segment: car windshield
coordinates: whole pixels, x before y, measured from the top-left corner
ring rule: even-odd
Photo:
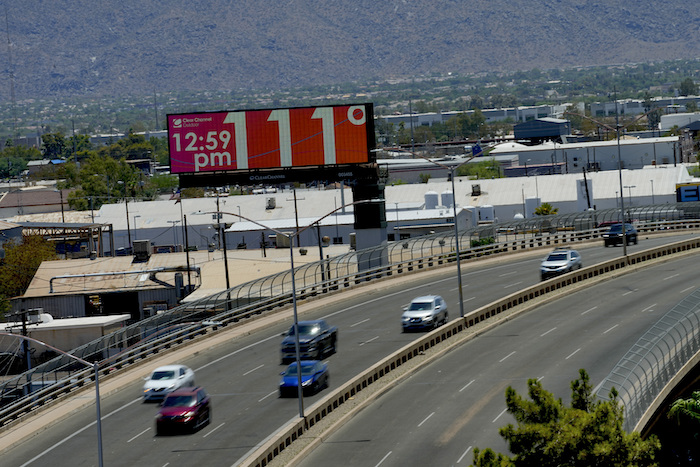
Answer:
[[[152,374],[151,379],[154,380],[165,380],[172,379],[176,376],[174,371],[156,371]]]
[[[299,330],[300,335],[315,335],[320,333],[320,326],[317,324],[298,324]],[[288,335],[293,336],[294,334],[294,326],[292,326],[288,334]]]
[[[412,311],[418,311],[429,310],[433,309],[432,302],[412,302],[407,310]]]
[[[167,397],[166,397],[163,403],[163,406],[168,407],[193,407],[196,403],[196,398],[192,395],[172,395]]]
[[[302,375],[310,375],[314,374],[316,370],[316,366],[314,365],[303,365],[302,368]],[[289,366],[285,374],[285,375],[289,376],[293,376],[297,375],[297,366],[296,364]]]
[[[567,254],[565,253],[553,253],[548,256],[547,261],[562,261],[567,259]]]

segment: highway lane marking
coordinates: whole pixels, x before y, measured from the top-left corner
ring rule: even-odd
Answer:
[[[203,438],[205,438],[220,428],[224,425],[225,425],[225,421],[224,423],[222,423],[216,427],[214,428],[204,435],[203,434]]]
[[[581,315],[584,315],[598,308],[599,307],[595,306],[581,313]]]
[[[129,443],[134,440],[136,439],[151,429],[150,427],[149,427],[136,435],[127,441],[127,443]]]
[[[492,422],[493,423],[494,423],[509,409],[505,408],[507,409],[503,409],[498,415]]]
[[[260,402],[261,402],[267,398],[277,393],[277,391],[273,391],[257,401]]]
[[[552,332],[558,328],[555,327],[551,329],[540,335],[540,337],[543,337],[548,334]]]
[[[417,286],[397,292],[389,293],[377,298],[368,300],[358,304],[337,311],[324,316],[323,319],[326,319],[360,307],[364,307],[368,304],[389,298],[395,296],[404,295],[406,292],[423,288],[427,288],[437,284],[453,280],[453,277],[447,278],[431,282],[423,283]],[[485,271],[491,271],[499,268],[498,266],[493,268],[487,268],[483,270],[471,272],[466,274],[462,274],[462,276],[468,275],[481,274]]]
[[[472,380],[463,387],[458,391],[461,392],[473,383],[476,380]]]
[[[465,452],[461,455],[457,461],[457,463],[460,463],[463,458],[469,453],[472,448],[472,446],[469,446]]]
[[[379,336],[375,336],[375,337],[368,340],[360,343],[359,346],[361,346],[367,343],[369,343],[379,338]]]
[[[250,370],[243,374],[243,376],[247,376],[248,374],[252,373],[257,370],[265,366],[262,364]]]
[[[356,323],[351,325],[350,327],[354,327],[361,324],[366,322],[370,320],[368,317],[367,319],[365,319]]]
[[[442,280],[436,281],[429,283],[424,283],[420,285],[398,292],[383,295],[374,299],[371,299],[355,305],[337,311],[324,316],[323,319],[326,319],[346,312],[355,309],[355,308],[366,307],[367,304],[375,302],[386,299],[393,296],[403,295],[407,292],[413,290],[429,287],[436,284],[449,280],[453,280],[453,278],[447,278]]]
[[[577,353],[582,349],[580,348],[577,349],[566,357],[565,360],[567,360],[574,356]]]
[[[680,274],[676,274],[669,276],[663,279],[663,281],[669,280],[676,277],[680,276]]]
[[[43,456],[76,436],[80,434],[84,431],[96,425],[98,423],[94,421],[73,433],[62,440],[51,446],[33,458],[24,463],[19,467],[25,467],[30,464],[37,460]],[[130,402],[102,417],[101,420],[104,420],[113,415],[123,410],[134,403],[141,402],[143,398],[139,398]]]
[[[504,361],[508,358],[516,353],[516,351],[514,351],[504,357],[500,360],[499,359],[499,363],[503,362]]]
[[[392,451],[390,451],[374,466],[377,467],[383,463],[392,453]]]
[[[425,419],[418,424],[417,427],[421,427],[425,422],[433,416],[435,412],[430,413]]]
[[[679,292],[682,294],[687,292],[688,291],[695,289],[697,287],[691,286],[693,287],[689,287]]]
[[[621,295],[624,296],[628,295],[637,291],[639,289],[633,289],[635,290],[631,290],[626,292]]]
[[[605,333],[602,334],[605,334],[611,331],[620,325],[618,324],[615,325],[603,332]]]
[[[646,308],[641,311],[644,312],[645,312],[654,308],[657,304],[655,303]]]
[[[501,274],[497,277],[505,277],[511,275],[518,274],[518,271],[511,271],[513,272],[509,272]]]
[[[248,345],[240,349],[234,351],[226,355],[219,357],[219,358],[201,366],[195,369],[195,373],[196,372],[203,369],[215,364],[239,353],[266,342],[270,340],[279,338],[279,335],[274,335],[267,338],[261,339],[261,340]]]
[[[504,288],[508,288],[513,287],[519,285],[523,283],[521,280],[520,282],[518,282],[504,286]]]

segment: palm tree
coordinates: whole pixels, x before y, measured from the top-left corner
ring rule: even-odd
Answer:
[[[683,420],[692,422],[700,428],[700,391],[694,391],[689,399],[679,399],[674,402],[668,412],[668,418],[675,419],[679,426]]]
[[[539,207],[535,209],[534,213],[537,215],[542,216],[553,215],[558,213],[558,208],[554,208],[551,204],[547,203],[542,203]]]

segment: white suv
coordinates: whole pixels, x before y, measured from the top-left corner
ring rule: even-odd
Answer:
[[[442,324],[448,323],[448,315],[447,304],[441,296],[437,295],[429,295],[415,298],[408,306],[404,307],[404,312],[402,316],[402,328],[403,332],[414,329],[418,329],[435,328]]]

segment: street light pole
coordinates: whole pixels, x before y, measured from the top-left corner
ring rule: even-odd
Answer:
[[[304,418],[303,395],[301,375],[301,365],[300,348],[298,326],[297,298],[294,266],[293,245],[293,236],[299,237],[302,232],[311,227],[320,223],[323,219],[348,206],[372,202],[377,200],[359,200],[341,206],[319,218],[305,227],[298,229],[293,233],[285,233],[254,220],[235,213],[217,211],[215,214],[226,214],[235,216],[281,235],[285,236],[289,238],[290,263],[291,273],[292,303],[293,309],[295,344],[298,384],[299,412],[300,418]]]
[[[460,317],[464,317],[463,292],[460,255],[459,236],[456,203],[457,205],[457,197],[455,189],[455,172],[457,167],[451,167],[437,162],[429,158],[413,152],[412,154],[445,169],[449,170],[450,174],[452,190],[452,197],[455,238],[456,258],[457,268],[458,290]]]
[[[101,414],[99,384],[99,364],[96,362],[92,364],[74,355],[61,350],[43,342],[33,338],[5,332],[0,332],[0,336],[15,337],[23,340],[25,344],[30,341],[43,346],[55,352],[75,360],[81,363],[87,367],[93,369],[95,381],[96,407],[97,444],[98,454],[98,463],[99,467],[103,467],[103,454],[102,437]]]
[[[622,218],[622,235],[623,239],[622,243],[623,247],[623,256],[627,257],[627,249],[626,226],[624,202],[622,177],[620,137],[620,130],[618,106],[616,89],[614,90],[615,98],[616,124],[617,141],[618,163],[618,167],[620,191],[620,202]]]
[[[453,210],[454,224],[457,267],[458,287],[459,304],[460,312],[460,317],[464,318],[463,292],[461,268],[459,238],[458,223],[456,205],[455,177],[455,168],[452,166],[451,171],[452,186],[453,200],[452,198]]]

